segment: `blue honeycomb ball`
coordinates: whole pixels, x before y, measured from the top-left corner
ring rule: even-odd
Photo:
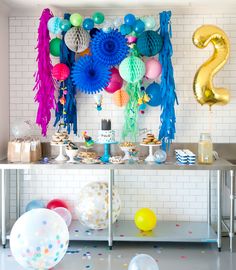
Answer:
[[[87,55],[87,56],[82,57],[73,65],[71,74],[72,80],[74,84],[78,90],[87,94],[94,94],[103,90],[108,84],[110,80],[111,76],[110,68],[92,57],[92,56]]]
[[[108,66],[114,66],[119,64],[127,55],[129,51],[129,48],[127,44],[127,40],[117,29],[115,30],[111,30],[110,32],[106,33],[102,31],[97,32],[94,36],[91,42],[91,50],[93,57],[101,63]]]
[[[155,55],[161,51],[163,45],[163,41],[161,37],[156,31],[149,30],[144,32],[139,36],[136,45],[137,43],[137,49],[139,53],[145,56],[150,57]]]

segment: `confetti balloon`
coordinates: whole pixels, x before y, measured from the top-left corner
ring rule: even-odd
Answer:
[[[116,106],[117,105],[118,107],[122,107],[126,105],[129,101],[129,96],[127,92],[122,89],[121,89],[117,91],[116,91],[113,96],[113,100]]]
[[[136,212],[134,220],[135,220],[135,224],[139,230],[140,229],[142,231],[150,231],[154,229],[156,225],[157,219],[155,214],[151,209],[147,208],[141,208]]]
[[[83,18],[80,14],[76,13],[75,13],[71,15],[70,18],[70,22],[73,26],[78,27],[82,24]]]
[[[162,67],[160,63],[157,59],[153,58],[151,58],[147,60],[145,64],[146,67],[146,71],[145,75],[147,79],[151,79],[153,80],[159,77],[161,73],[162,69]]]
[[[135,83],[141,80],[145,74],[145,65],[143,61],[139,58],[135,56],[132,55],[124,59],[121,63],[119,67],[119,72],[122,78],[126,81],[130,83]]]
[[[72,27],[65,35],[65,43],[66,45],[71,51],[79,53],[82,52],[89,47],[90,37],[89,33],[81,27]]]
[[[70,70],[68,66],[67,65],[62,63],[59,63],[55,65],[52,70],[52,75],[55,79],[59,81],[63,81],[67,79],[70,74]]]
[[[51,32],[53,34],[60,34],[61,32],[60,26],[61,20],[59,17],[52,17],[48,22],[47,26],[50,33]]]
[[[52,210],[55,212],[62,217],[62,218],[65,222],[68,228],[70,225],[72,220],[72,216],[69,210],[63,207],[57,207]]]
[[[132,259],[129,264],[128,269],[129,270],[159,270],[158,264],[157,264],[156,260],[152,257],[146,254],[139,254],[132,258]]]
[[[25,269],[51,269],[62,260],[67,250],[69,241],[69,233],[65,222],[58,214],[53,211],[46,209],[34,209],[28,212],[27,212],[20,217],[13,226],[10,236],[10,246],[12,254],[16,261]]]
[[[94,182],[87,185],[83,188],[79,194],[79,200],[77,206],[75,208],[79,219],[82,224],[90,228],[95,230],[104,229],[108,227],[108,207],[109,209],[108,200],[109,202],[108,193],[108,184],[105,182]],[[119,194],[116,188],[114,188],[112,196],[113,204],[112,215],[113,213],[113,224],[119,216],[121,208],[121,202]]]

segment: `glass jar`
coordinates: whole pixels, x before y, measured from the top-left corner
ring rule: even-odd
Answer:
[[[200,140],[198,144],[198,163],[203,164],[212,164],[213,162],[213,146],[211,138],[211,135],[208,133],[201,133],[200,138]]]

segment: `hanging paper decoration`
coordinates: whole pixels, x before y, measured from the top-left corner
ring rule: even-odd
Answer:
[[[161,104],[162,112],[160,117],[161,123],[159,134],[159,140],[161,140],[164,148],[167,144],[169,145],[174,138],[176,130],[175,127],[176,119],[174,106],[176,101],[177,105],[178,103],[177,98],[175,90],[175,84],[173,72],[173,68],[171,58],[173,53],[172,46],[170,39],[172,35],[170,18],[171,20],[171,11],[165,12],[160,13],[160,34],[163,40],[163,47],[159,55],[159,60],[162,66],[161,86],[160,84],[162,101]]]
[[[79,58],[79,59],[74,65],[72,69],[72,80],[73,82],[76,86],[79,91],[84,92],[88,94],[93,94],[101,91],[108,85],[111,75],[111,71],[110,73],[109,67],[103,64],[91,56],[86,56]]]
[[[146,89],[146,93],[149,97],[149,101],[146,103],[150,106],[155,107],[161,105],[162,99],[160,85],[158,83],[154,82],[153,83],[149,85]]]
[[[140,82],[133,84],[132,83],[128,83],[126,87],[126,90],[129,96],[129,101],[126,106],[124,116],[125,121],[123,126],[122,135],[122,139],[124,140],[128,139],[134,142],[136,141],[138,132],[138,102],[140,94]]]
[[[70,70],[68,66],[62,63],[59,63],[55,65],[52,70],[52,75],[55,79],[59,81],[63,81],[67,79],[70,73]]]
[[[50,39],[48,28],[47,26],[48,22],[53,16],[52,12],[48,9],[44,9],[42,13],[38,30],[38,42],[37,46],[38,54],[37,58],[38,68],[37,72],[35,74],[35,84],[34,88],[37,92],[35,98],[35,102],[38,102],[38,108],[36,122],[41,127],[43,136],[46,136],[47,132],[47,128],[51,118],[51,114],[50,110],[55,108],[55,101],[54,92],[55,90],[54,81],[52,77],[52,66],[50,58],[50,47],[49,43]]]
[[[53,34],[60,34],[61,32],[60,26],[61,20],[59,17],[53,17],[48,21],[47,26],[49,31]]]
[[[61,82],[59,92],[56,114],[56,118],[54,124],[55,127],[61,120],[67,128],[68,133],[70,133],[71,129],[73,129],[74,134],[77,134],[77,107],[75,95],[76,95],[76,90],[72,83],[71,79],[71,75],[69,75],[69,76],[65,81]],[[70,70],[75,60],[75,53],[68,49],[68,48],[65,43],[64,38],[66,31],[65,31],[61,34],[63,34],[61,44],[60,58],[60,62],[64,64],[69,67]],[[64,16],[64,20],[62,21],[68,21],[69,23],[70,14],[65,14]]]
[[[150,101],[150,97],[144,92],[142,92],[138,101],[139,110],[141,114],[144,114],[145,110],[147,106],[146,104]]]
[[[116,106],[121,107],[125,106],[128,102],[129,100],[129,96],[127,92],[122,89],[121,89],[117,91],[116,91],[113,96],[113,100]]]
[[[141,80],[145,74],[145,64],[139,57],[132,55],[123,60],[120,65],[119,68],[119,72],[122,78],[126,81],[130,83],[135,83]]]
[[[137,49],[141,55],[148,56],[148,57],[153,56],[160,52],[161,48],[162,50],[163,42],[162,37],[155,31],[149,30],[144,32],[138,37],[137,44]]]
[[[121,89],[121,88],[123,84],[123,80],[120,75],[118,69],[113,67],[111,70],[111,76],[108,86],[103,90],[107,91],[107,92],[112,94],[118,90]]]
[[[85,30],[81,27],[73,27],[68,31],[66,32],[65,37],[65,42],[68,48],[72,51],[78,53],[82,52],[89,47],[90,37],[90,36],[86,30]]]
[[[105,65],[112,66],[118,65],[127,55],[129,51],[129,47],[127,45],[127,39],[117,30],[113,30],[108,33],[104,33],[103,31],[96,32],[91,42],[91,50],[93,57]]]
[[[60,55],[60,51],[61,39],[57,38],[55,38],[51,40],[50,43],[50,51],[51,55],[56,56],[54,57],[59,57]]]
[[[145,64],[146,68],[145,78],[146,77],[148,79],[153,80],[159,77],[161,73],[162,69],[160,62],[156,59],[155,58],[151,58],[147,60]]]

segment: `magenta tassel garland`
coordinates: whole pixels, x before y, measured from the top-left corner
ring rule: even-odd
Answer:
[[[38,69],[35,75],[35,85],[33,90],[37,91],[35,98],[35,102],[38,102],[38,109],[37,113],[36,122],[41,128],[43,137],[47,135],[47,128],[51,118],[51,109],[54,109],[56,107],[56,103],[54,94],[55,90],[55,84],[52,75],[52,68],[53,68],[50,57],[50,37],[49,32],[47,26],[49,19],[53,17],[52,12],[48,9],[44,9],[40,18],[40,22],[38,30],[38,43],[36,48],[38,51],[37,61],[38,65]]]

